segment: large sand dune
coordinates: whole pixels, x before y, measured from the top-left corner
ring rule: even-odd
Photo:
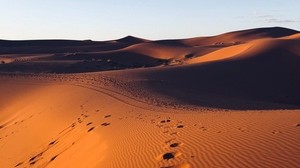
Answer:
[[[164,93],[169,94],[172,98],[177,97],[185,101],[193,101],[193,103],[216,105],[224,100],[224,106],[220,104],[220,106],[230,108],[242,108],[243,105],[236,104],[236,101],[244,100],[256,100],[277,103],[294,105],[298,106],[290,108],[299,108],[300,96],[299,98],[300,88],[300,81],[298,77],[300,73],[300,54],[298,49],[296,49],[300,42],[299,40],[277,40],[258,40],[250,43],[224,48],[206,55],[191,59],[187,61],[188,65],[178,67],[164,68],[158,68],[147,71],[135,71],[133,73],[144,78],[163,82],[156,86],[152,85],[148,85],[151,89],[160,93]],[[178,93],[170,91],[165,91],[169,88],[161,89],[165,85],[169,85],[178,89],[186,89],[186,92],[181,92]],[[255,102],[249,104],[247,108],[251,108],[255,109],[260,107],[259,103]],[[227,98],[236,99],[233,104],[226,101]],[[188,95],[185,93],[188,92],[195,96]],[[270,105],[270,107],[276,108],[276,105]],[[197,95],[200,95],[204,98],[198,98]]]
[[[298,31],[276,27],[254,29],[232,32],[210,37],[200,37],[189,39],[151,41],[131,36],[116,40],[99,42],[87,40],[83,41],[62,40],[0,41],[0,109],[0,167],[60,167],[130,168],[135,167],[163,168],[216,167],[300,167],[300,78],[300,40]]]

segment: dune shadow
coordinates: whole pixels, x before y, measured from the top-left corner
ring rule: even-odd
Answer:
[[[142,86],[151,93],[159,94],[164,96],[169,97],[182,104],[206,107],[242,110],[264,110],[287,109],[300,109],[300,80],[299,76],[300,72],[300,58],[292,53],[287,53],[283,51],[274,51],[262,56],[238,60],[224,61],[203,64],[199,64],[161,69],[149,71],[139,75],[149,80],[145,81],[140,81]]]

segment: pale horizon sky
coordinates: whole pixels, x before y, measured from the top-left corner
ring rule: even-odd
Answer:
[[[142,0],[111,0],[107,1],[97,0],[8,0],[0,0],[0,39],[16,40],[39,39],[74,39],[81,40],[88,39],[101,41],[106,40],[122,38],[128,35],[154,40],[163,39],[173,39],[215,35],[231,31],[261,27],[270,27],[277,26],[300,30],[300,0],[254,0],[250,1],[242,0]]]

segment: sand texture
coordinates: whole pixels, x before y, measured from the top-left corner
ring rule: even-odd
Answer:
[[[0,40],[0,122],[0,168],[9,168],[45,167],[54,168],[165,168],[238,167],[295,168],[300,166],[300,40],[298,31],[277,27],[237,31],[210,37],[201,37],[186,39],[153,41],[131,36],[116,40],[99,42],[95,41],[51,40],[13,41]]]

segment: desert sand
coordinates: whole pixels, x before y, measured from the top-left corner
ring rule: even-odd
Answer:
[[[50,40],[14,41],[0,40],[0,80],[0,167],[51,167],[56,168],[75,167],[116,168],[120,167],[179,168],[218,167],[300,167],[300,48],[299,31],[278,27],[271,27],[237,31],[210,37],[200,37],[189,39],[167,40],[153,41],[130,36],[117,40],[98,42],[94,41]]]

